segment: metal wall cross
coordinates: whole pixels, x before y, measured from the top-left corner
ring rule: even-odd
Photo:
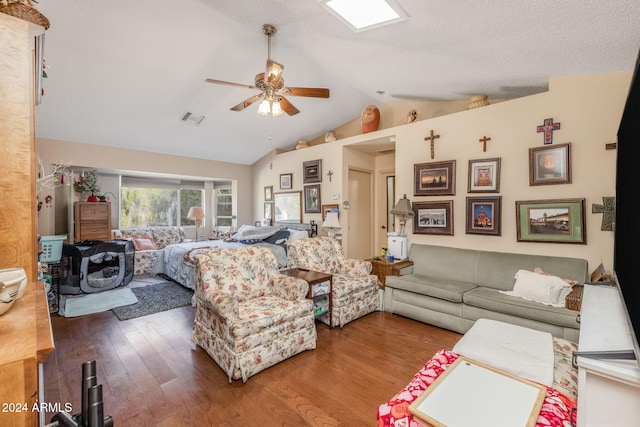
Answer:
[[[544,133],[544,145],[552,144],[553,131],[560,129],[560,123],[553,123],[553,118],[545,119],[542,125],[537,126],[537,133]]]
[[[615,221],[616,204],[615,203],[616,197],[602,197],[603,201],[603,204],[592,204],[592,213],[603,213],[601,228],[602,231],[613,231],[613,224]]]
[[[483,136],[483,138],[480,138],[479,141],[483,143],[483,152],[486,152],[486,145],[487,141],[489,141],[492,139],[489,137]]]
[[[434,131],[432,130],[430,130],[430,135],[424,138],[425,141],[429,140],[430,142],[430,149],[431,159],[434,159],[434,140],[441,137],[439,136],[441,135],[434,135]]]

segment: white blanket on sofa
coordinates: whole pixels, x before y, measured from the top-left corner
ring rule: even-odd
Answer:
[[[452,350],[461,355],[520,377],[551,387],[553,383],[554,357],[552,334],[524,327],[487,319],[478,319],[474,325],[458,342]]]

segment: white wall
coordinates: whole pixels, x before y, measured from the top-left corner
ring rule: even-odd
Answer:
[[[347,137],[331,143],[314,145],[306,149],[270,155],[253,165],[254,201],[254,214],[258,219],[262,214],[263,186],[272,185],[276,192],[280,173],[294,173],[294,189],[302,189],[302,161],[323,159],[323,175],[330,169],[335,173],[330,184],[325,174],[321,185],[322,203],[333,203],[329,196],[337,191],[342,202],[347,183],[343,182],[349,165],[359,162],[357,152],[341,148],[375,138],[395,136],[396,196],[406,193],[412,201],[454,200],[454,236],[412,234],[413,226],[408,222],[409,243],[421,243],[509,252],[578,257],[588,259],[591,270],[602,262],[607,270],[611,271],[613,255],[613,232],[600,230],[602,214],[591,214],[592,204],[601,204],[603,196],[615,196],[615,150],[605,150],[605,144],[614,142],[632,74],[626,72],[600,75],[554,78],[550,82],[549,91],[476,109],[439,116],[366,134]],[[519,201],[585,198],[586,244],[517,242],[515,202]],[[502,228],[501,236],[465,235],[466,197],[483,195],[479,193],[467,194],[468,160],[501,157],[501,163]],[[547,117],[561,123],[561,129],[554,132],[553,144],[571,143],[572,184],[529,186],[529,148],[543,146],[543,136],[535,130]],[[413,164],[456,159],[456,196],[414,197]],[[430,159],[429,144],[424,138],[432,128],[440,137],[436,142],[434,159]],[[491,138],[484,153],[479,138],[485,135]],[[318,219],[319,215],[305,214],[303,220]],[[360,159],[368,165],[367,155]],[[337,130],[338,136],[345,133]]]

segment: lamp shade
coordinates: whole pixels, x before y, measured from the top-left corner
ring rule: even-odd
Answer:
[[[406,198],[406,193],[397,203],[394,208],[390,212],[391,214],[404,216],[413,217],[414,215],[410,200]]]
[[[205,217],[204,211],[203,211],[202,207],[191,207],[188,212],[187,217],[187,218],[192,219],[197,219],[195,220],[201,219]]]
[[[327,212],[325,219],[322,226],[326,228],[341,228],[341,226],[339,222],[338,215],[336,212]]]

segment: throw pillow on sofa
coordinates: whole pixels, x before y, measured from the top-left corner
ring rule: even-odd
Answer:
[[[571,290],[571,286],[559,277],[537,273],[525,270],[520,270],[516,273],[514,286],[512,291],[500,291],[501,293],[512,296],[519,297],[555,307],[564,307],[566,297]]]
[[[154,240],[153,239],[145,238],[138,238],[134,237],[130,239],[133,241],[134,245],[136,251],[149,250],[157,250],[157,247]]]

